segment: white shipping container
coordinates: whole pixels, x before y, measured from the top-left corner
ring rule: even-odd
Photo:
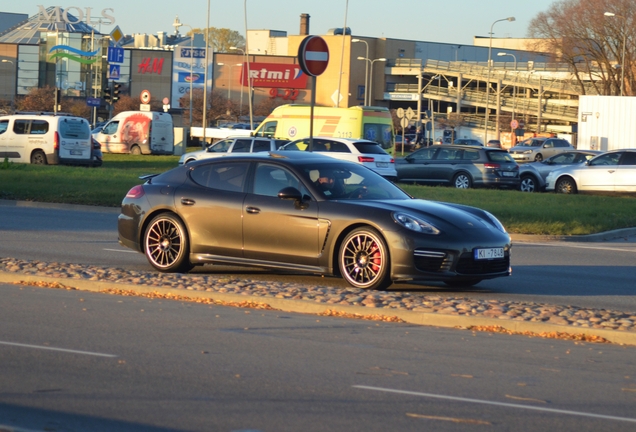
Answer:
[[[626,148],[636,148],[636,98],[624,96],[579,96],[579,115],[577,149],[588,149],[605,151]]]

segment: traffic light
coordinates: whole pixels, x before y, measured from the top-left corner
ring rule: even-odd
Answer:
[[[111,99],[113,104],[119,100],[120,91],[121,87],[121,84],[117,83],[114,83],[112,93]]]
[[[104,100],[107,104],[111,104],[113,102],[112,100],[111,89],[109,88],[105,88],[103,91],[103,96]]]

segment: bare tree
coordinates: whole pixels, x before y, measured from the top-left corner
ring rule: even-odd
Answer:
[[[636,15],[636,0],[561,0],[552,4],[548,11],[539,13],[531,22],[528,33],[529,37],[542,39],[535,48],[541,51],[554,53],[558,60],[570,64],[581,87],[582,94],[586,93],[585,82],[591,82],[598,94],[620,94],[621,76],[624,75],[624,95],[633,95],[634,74],[632,65],[634,56],[633,42],[636,38],[633,28]],[[625,53],[625,65],[621,64],[623,49]],[[606,11],[615,15],[606,16]]]

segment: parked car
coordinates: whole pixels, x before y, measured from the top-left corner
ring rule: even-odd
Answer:
[[[464,145],[473,146],[484,147],[483,143],[478,140],[474,139],[460,138],[454,141],[455,146],[456,145]]]
[[[561,153],[553,156],[542,161],[523,164],[520,167],[520,190],[523,192],[536,192],[545,190],[546,184],[546,178],[551,171],[566,166],[583,163],[592,158],[602,153],[601,151],[587,150],[577,150]]]
[[[451,185],[457,188],[486,187],[496,187],[517,188],[519,184],[519,166],[505,150],[482,147],[468,147],[461,145],[435,145],[413,152],[402,160],[398,160],[396,165],[398,181],[431,184]]]
[[[396,152],[410,152],[415,150],[416,145],[415,138],[415,134],[404,134],[404,146],[402,146],[402,134],[395,134],[395,148]]]
[[[486,143],[486,147],[497,148],[501,149],[502,147],[501,141],[499,140],[491,139]]]
[[[183,154],[177,164],[182,165],[198,160],[226,156],[232,153],[253,153],[267,151],[273,151],[290,142],[285,139],[262,138],[241,136],[224,139],[208,146],[206,149]]]
[[[390,155],[376,142],[362,139],[353,139],[322,137],[313,137],[313,152],[341,160],[345,160],[361,164],[383,176],[391,180],[395,180],[397,176],[394,158]],[[280,150],[287,151],[307,151],[309,146],[309,138],[303,138],[289,143],[283,146]]]
[[[22,113],[0,117],[0,160],[7,159],[12,162],[21,163],[46,164],[92,165],[92,145],[89,125],[87,119],[63,113],[38,113]]]
[[[462,205],[414,199],[377,173],[358,164],[300,151],[257,153],[197,161],[148,178],[143,185],[134,186],[123,199],[118,220],[119,241],[124,246],[145,254],[151,266],[162,272],[187,272],[195,265],[210,263],[256,266],[329,275],[340,275],[352,286],[359,289],[384,289],[396,281],[441,281],[449,285],[474,285],[481,280],[509,276],[511,241],[503,226],[492,214],[480,209]]]
[[[576,150],[569,142],[563,139],[555,138],[531,137],[521,142],[508,150],[514,159],[519,163],[531,162],[536,161],[541,161],[551,156],[567,151]]]
[[[636,149],[621,149],[607,152],[593,158],[583,164],[573,165],[552,171],[546,178],[547,185],[545,190],[559,193],[572,194],[579,192],[636,193]]]

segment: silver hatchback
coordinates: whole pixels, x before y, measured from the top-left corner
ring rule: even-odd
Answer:
[[[558,138],[551,138],[533,137],[525,140],[513,147],[509,149],[509,153],[512,155],[513,159],[519,163],[541,161],[547,158],[566,151],[572,151],[576,149],[566,140]]]

